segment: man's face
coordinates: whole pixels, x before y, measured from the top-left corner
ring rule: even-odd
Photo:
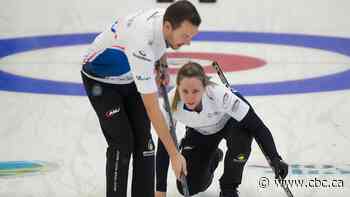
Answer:
[[[194,35],[195,36],[198,32],[198,26],[196,26],[187,21],[182,22],[180,26],[178,28],[174,29],[168,21],[165,21],[163,30],[164,32],[165,38],[172,49],[177,49],[181,47],[183,45],[189,45]]]

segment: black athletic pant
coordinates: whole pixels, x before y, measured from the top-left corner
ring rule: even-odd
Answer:
[[[206,190],[212,182],[213,172],[213,166],[218,165],[215,163],[215,152],[221,140],[225,138],[227,146],[227,150],[224,161],[224,172],[220,179],[220,187],[222,191],[231,191],[236,189],[241,182],[243,169],[251,151],[252,136],[248,131],[243,129],[238,126],[237,121],[231,118],[220,132],[212,135],[203,135],[191,128],[187,128],[185,137],[182,141],[182,153],[186,159],[188,173],[187,178],[190,195],[192,195]],[[157,191],[166,191],[166,178],[169,159],[163,146],[158,139],[157,160]],[[177,185],[180,193],[182,193],[182,189],[181,184],[177,181]]]
[[[141,96],[138,92],[134,83],[122,85],[107,84],[96,81],[87,77],[82,73],[83,84],[90,101],[98,117],[102,131],[108,144],[106,155],[107,159],[106,164],[107,197],[127,197],[127,182],[130,157],[133,156],[132,193],[132,197],[154,197],[154,146],[150,132],[150,121],[147,115]]]

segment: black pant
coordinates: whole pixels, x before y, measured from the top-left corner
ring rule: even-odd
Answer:
[[[147,115],[141,96],[138,92],[134,83],[122,85],[118,85],[102,83],[89,78],[82,74],[83,83],[87,94],[92,105],[98,117],[102,131],[108,144],[106,155],[107,159],[106,164],[107,197],[127,197],[127,182],[130,157],[133,155],[132,196],[133,197],[154,197],[154,144],[151,137],[150,128],[150,121]]]
[[[212,135],[203,135],[192,128],[187,128],[185,137],[182,141],[182,153],[186,159],[188,173],[187,178],[190,196],[206,190],[211,183],[213,174],[213,165],[217,165],[214,163],[215,152],[221,140],[225,138],[227,146],[227,150],[224,161],[224,172],[220,179],[220,187],[222,191],[232,191],[241,183],[244,166],[251,152],[252,135],[246,130],[239,127],[236,120],[230,119],[221,131]],[[158,140],[157,161],[157,191],[165,191],[166,185],[166,174],[164,170],[167,170],[165,152],[164,147]],[[181,183],[177,182],[179,192],[182,193]]]

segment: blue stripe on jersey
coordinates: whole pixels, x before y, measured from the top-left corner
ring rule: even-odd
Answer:
[[[116,49],[106,49],[106,50],[97,56],[93,61],[88,64],[86,68],[89,72],[93,73],[97,76],[101,77],[112,76],[119,76],[126,73],[130,71],[130,66],[127,57],[124,52]]]

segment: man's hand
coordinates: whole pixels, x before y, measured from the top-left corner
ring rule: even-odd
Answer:
[[[281,177],[283,179],[287,176],[288,172],[288,164],[283,161],[283,160],[279,158],[276,158],[272,159],[272,160],[271,164],[274,169],[275,174],[275,178]]]
[[[162,83],[162,85],[167,86],[169,84],[170,78],[169,72],[168,69],[167,58],[165,53],[156,63],[155,66],[156,78],[156,82],[158,86],[159,87]]]
[[[161,85],[167,86],[169,84],[170,80],[170,76],[168,70],[168,68],[166,67],[161,68],[163,69],[163,73],[161,73],[160,68],[161,67],[156,67],[156,81],[158,88]]]
[[[166,192],[164,192],[156,191],[155,196],[156,197],[166,197]]]
[[[179,178],[183,175],[187,176],[187,172],[186,161],[184,157],[183,157],[181,153],[177,152],[175,155],[171,156],[170,157],[171,162],[173,171],[174,171],[175,175],[176,176],[178,180],[182,180]]]

